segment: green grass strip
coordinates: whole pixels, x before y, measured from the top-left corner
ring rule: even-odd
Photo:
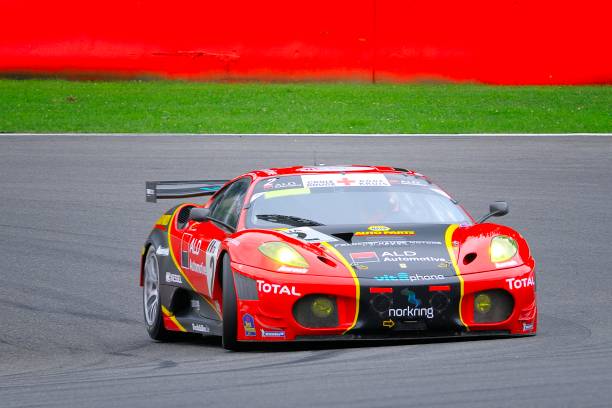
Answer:
[[[459,84],[412,84],[408,85],[335,83],[268,84],[248,83],[145,82],[135,81],[111,82],[75,82],[60,80],[0,80],[0,132],[32,132],[221,133],[512,133],[549,133],[612,132],[612,86],[494,86]]]

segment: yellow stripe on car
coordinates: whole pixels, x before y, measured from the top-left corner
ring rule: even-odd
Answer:
[[[343,265],[348,269],[352,276],[355,284],[356,292],[355,299],[356,297],[356,304],[355,313],[353,321],[351,325],[344,333],[345,333],[352,329],[356,325],[358,317],[359,312],[360,292],[360,284],[355,271],[352,266],[340,252],[327,242],[320,243],[339,259]]]
[[[176,318],[166,307],[162,305],[161,307],[162,311],[162,313],[172,321],[182,332],[186,332],[187,331]]]
[[[469,330],[469,329],[463,318],[462,313],[462,303],[464,295],[464,281],[459,269],[453,247],[452,238],[453,234],[458,227],[458,224],[451,224],[447,229],[445,235],[445,241],[448,253],[454,270],[456,275],[459,279],[460,283],[460,290],[459,313],[459,317],[462,324]]]

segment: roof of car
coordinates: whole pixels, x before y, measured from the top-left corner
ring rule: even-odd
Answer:
[[[249,173],[257,178],[262,178],[276,176],[299,175],[303,174],[324,173],[387,173],[391,172],[400,173],[405,173],[419,175],[421,175],[413,171],[401,168],[386,166],[349,165],[315,165],[311,166],[298,166],[279,168],[275,168],[256,170]]]

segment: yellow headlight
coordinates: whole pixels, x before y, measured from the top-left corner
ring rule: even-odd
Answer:
[[[509,260],[515,256],[517,252],[518,246],[515,240],[510,237],[501,235],[493,238],[490,245],[490,258],[493,263],[497,263],[504,262]]]
[[[320,297],[315,299],[311,305],[311,310],[314,315],[319,318],[325,318],[331,315],[334,309],[334,305],[332,301],[325,297]]]
[[[302,268],[308,268],[309,265],[305,259],[293,248],[289,245],[283,242],[267,242],[259,246],[259,251],[267,257],[283,265],[284,265]]]
[[[483,314],[489,312],[491,308],[492,304],[490,296],[486,294],[480,293],[482,294],[477,295],[474,301],[475,307],[478,312]]]

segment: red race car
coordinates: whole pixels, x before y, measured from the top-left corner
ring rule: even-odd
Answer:
[[[251,342],[363,339],[418,338],[483,335],[535,335],[537,325],[534,261],[524,237],[509,227],[483,222],[490,217],[508,213],[506,202],[495,202],[487,215],[476,222],[453,198],[423,175],[413,171],[389,167],[351,166],[315,166],[268,169],[250,172],[229,181],[218,180],[146,182],[146,201],[213,195],[205,204],[185,203],[172,208],[158,219],[143,248],[140,274],[146,328],[152,339],[165,340],[181,331],[222,336],[224,348],[236,349]]]

